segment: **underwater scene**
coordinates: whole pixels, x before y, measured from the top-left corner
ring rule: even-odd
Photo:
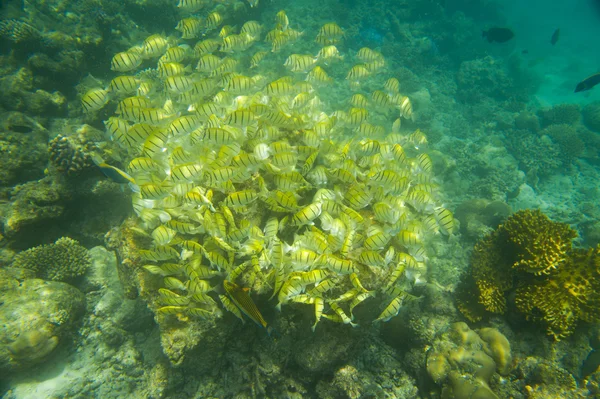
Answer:
[[[600,50],[600,1],[436,0],[3,0],[0,5],[0,397],[6,399],[83,398],[302,398],[545,399],[600,398]]]

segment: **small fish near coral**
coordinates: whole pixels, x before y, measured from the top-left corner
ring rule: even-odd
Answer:
[[[557,43],[560,37],[560,28],[557,28],[553,33],[550,41],[553,46]]]
[[[260,326],[266,329],[268,334],[271,335],[272,329],[265,320],[248,293],[249,289],[248,288],[244,288],[230,281],[224,280],[223,285],[225,291],[238,308],[253,321]]]
[[[94,156],[93,159],[94,163],[101,171],[106,177],[110,179],[119,184],[127,184],[133,192],[139,192],[140,190],[135,181],[129,174],[122,170],[114,166],[105,163],[101,158]]]
[[[600,83],[600,73],[595,73],[597,74],[592,75],[578,83],[574,91],[575,93],[583,91],[586,91],[591,89],[599,83]]]
[[[482,37],[486,39],[489,43],[504,43],[509,41],[515,36],[512,30],[508,28],[494,27],[482,32]]]

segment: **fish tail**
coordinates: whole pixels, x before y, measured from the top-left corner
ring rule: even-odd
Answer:
[[[269,326],[266,328],[268,336],[275,339],[281,337],[281,335],[276,329],[271,326]]]

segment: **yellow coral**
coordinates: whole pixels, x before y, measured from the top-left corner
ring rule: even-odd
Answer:
[[[518,286],[514,291],[514,305],[527,319],[544,323],[547,327],[548,334],[558,340],[571,334],[578,321],[594,322],[600,320],[600,248],[590,250],[571,249],[571,241],[577,234],[568,225],[554,222],[539,211],[526,210],[516,213],[495,231],[477,244],[472,255],[470,275],[462,281],[457,290],[457,307],[470,321],[478,321],[487,313],[504,313],[507,307],[508,292],[513,292],[513,281],[518,282]]]
[[[479,302],[485,307],[488,312],[502,314],[506,311],[506,302],[503,291],[501,291],[497,285],[490,281],[480,280],[476,282],[479,292]]]
[[[544,279],[537,280],[528,285],[517,288],[515,303],[518,309],[530,319],[544,321],[547,325],[548,333],[558,340],[571,334],[578,320],[592,322],[600,320],[600,303],[597,292],[600,288],[600,273],[599,262],[600,246],[595,249],[585,250],[577,249],[570,252],[565,264],[560,271]]]
[[[539,210],[526,210],[515,213],[501,228],[507,231],[510,241],[519,247],[519,259],[512,267],[536,274],[548,273],[562,264],[566,258],[566,254],[571,248],[571,242],[577,235],[576,231],[572,229],[566,224],[553,222]]]

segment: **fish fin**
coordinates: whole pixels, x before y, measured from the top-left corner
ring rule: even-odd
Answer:
[[[98,154],[96,153],[91,153],[91,158],[94,164],[99,167],[106,166],[106,165],[103,158]]]
[[[132,192],[139,194],[140,192],[140,187],[136,184],[132,182],[129,182],[128,185]]]

